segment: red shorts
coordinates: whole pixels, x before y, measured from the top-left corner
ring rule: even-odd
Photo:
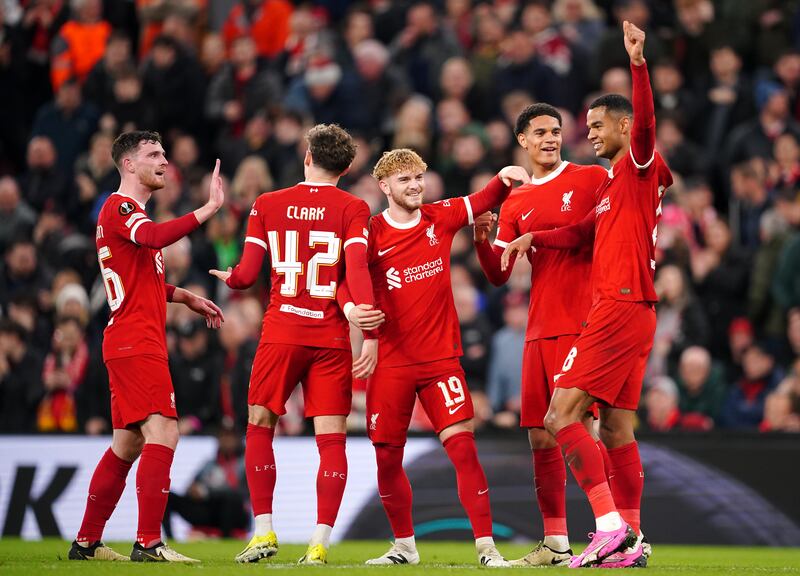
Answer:
[[[111,359],[105,362],[108,373],[111,396],[111,405],[112,425],[114,429],[123,429],[144,420],[151,414],[158,413],[166,417],[177,418],[174,390],[166,358],[153,355],[138,355],[127,357]]]
[[[319,348],[296,345],[267,343],[259,345],[253,362],[248,395],[248,404],[261,406],[280,416],[286,413],[285,404],[298,383],[302,382],[305,417],[329,415],[348,415],[351,409],[352,389],[352,354],[350,349]]]
[[[368,384],[367,391],[367,428],[371,442],[404,446],[417,395],[437,434],[455,423],[471,419],[474,415],[472,400],[466,384],[466,377],[457,357],[427,363],[396,367],[377,367]]]
[[[573,347],[566,356],[560,372],[554,378],[558,388],[577,388],[613,407],[636,411],[638,406],[647,359],[653,344],[656,322],[656,313],[649,303],[608,300],[599,300],[590,310],[587,320],[587,325],[575,341]]]
[[[542,338],[525,342],[522,365],[520,426],[526,428],[544,428],[544,418],[547,412],[554,388],[553,377],[559,370],[567,354],[572,347],[577,335],[573,334],[550,338]],[[593,405],[593,415],[596,415],[596,406]]]

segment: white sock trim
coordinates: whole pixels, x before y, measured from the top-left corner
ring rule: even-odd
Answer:
[[[546,535],[543,541],[544,545],[557,552],[565,552],[570,549],[569,540],[567,535]]]
[[[415,536],[411,535],[413,536],[401,538],[396,538],[394,543],[398,547],[410,552],[415,552],[416,550]]]
[[[329,547],[331,533],[332,531],[332,526],[321,524],[317,524],[312,535],[309,545],[313,546],[321,543],[325,549]]]
[[[482,537],[475,539],[475,544],[478,551],[486,550],[484,549],[491,547],[495,547],[495,543],[492,536],[487,537]]]
[[[255,516],[255,529],[254,536],[265,536],[268,532],[273,530],[272,519],[272,514],[262,514]]]
[[[618,530],[622,527],[622,519],[618,512],[615,511],[596,518],[596,526],[598,531],[608,532]]]

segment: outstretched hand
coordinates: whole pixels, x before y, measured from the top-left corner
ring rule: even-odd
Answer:
[[[507,270],[510,261],[515,255],[518,260],[522,258],[532,246],[532,236],[530,233],[526,233],[513,241],[505,248],[501,256],[501,270],[503,271]]]
[[[637,66],[643,64],[645,60],[643,55],[645,36],[645,32],[627,20],[623,22],[624,44],[632,63]]]
[[[222,271],[214,269],[209,269],[209,274],[215,277],[224,282],[226,282],[230,277],[232,273],[232,268],[228,267],[227,271]]]
[[[510,186],[513,181],[518,181],[524,184],[530,183],[530,177],[527,171],[523,167],[511,165],[505,167],[498,172],[498,176],[506,186]]]
[[[217,158],[212,175],[209,190],[209,198],[208,203],[218,210],[224,203],[224,192],[222,179],[220,175],[220,160]]]
[[[224,316],[222,310],[212,301],[188,291],[186,291],[186,296],[183,302],[189,309],[205,317],[207,328],[218,329],[224,321]]]

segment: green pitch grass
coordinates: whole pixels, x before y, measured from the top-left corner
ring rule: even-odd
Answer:
[[[301,567],[293,564],[305,552],[305,545],[281,545],[279,555],[270,562],[262,560],[259,564],[238,565],[231,560],[243,546],[244,542],[227,540],[174,545],[176,550],[203,561],[198,565],[174,565],[67,561],[69,542],[54,540],[27,542],[14,539],[0,539],[0,573],[4,576],[46,576],[52,574],[68,574],[92,576],[141,574],[150,576],[154,574],[177,575],[257,574],[276,573],[297,576],[308,574],[319,576],[326,571],[341,575],[354,574],[359,576],[386,575],[395,571],[404,575],[447,576],[488,570],[477,566],[473,544],[464,542],[418,542],[422,563],[417,566],[370,567],[363,565],[363,560],[383,554],[388,548],[387,542],[345,542],[334,545],[329,552],[328,567],[312,566]],[[672,575],[775,575],[800,574],[800,549],[672,546],[656,544],[647,574]],[[521,556],[531,548],[527,545],[500,543],[499,548],[509,559]],[[131,543],[111,543],[119,553],[129,553]],[[568,568],[547,568],[547,573],[568,573]],[[533,570],[529,568],[513,568],[513,573]]]

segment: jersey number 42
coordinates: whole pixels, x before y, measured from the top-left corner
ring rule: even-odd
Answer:
[[[341,239],[336,236],[334,232],[324,231],[308,231],[308,248],[314,249],[319,246],[325,250],[314,253],[307,262],[308,270],[304,270],[305,266],[299,259],[300,234],[295,230],[286,230],[283,245],[278,231],[270,230],[268,236],[272,263],[272,267],[276,273],[283,276],[283,280],[280,290],[281,295],[289,297],[297,296],[301,276],[305,273],[305,287],[311,297],[330,299],[335,298],[337,286],[335,280],[325,284],[319,284],[319,268],[325,266],[334,266],[339,262],[341,251]]]

